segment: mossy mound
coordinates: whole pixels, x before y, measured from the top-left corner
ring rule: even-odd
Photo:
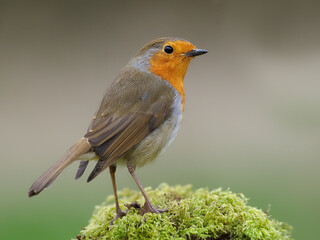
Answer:
[[[159,188],[152,190],[150,187],[146,189],[148,195],[153,204],[169,210],[161,215],[148,213],[143,216],[139,215],[139,209],[131,208],[126,216],[115,221],[113,225],[109,225],[115,214],[115,209],[113,197],[109,197],[106,202],[99,206],[97,206],[88,226],[83,229],[77,239],[97,239],[101,240],[106,239],[172,239],[209,239],[213,240],[240,239],[282,240],[293,239],[290,235],[291,227],[286,224],[270,218],[266,213],[253,207],[247,206],[247,199],[241,194],[236,194],[229,191],[200,189],[193,191],[191,185],[183,186],[177,186],[171,187],[163,183]],[[130,203],[137,201],[143,205],[144,201],[139,192],[129,190],[129,188],[119,192],[120,204],[123,210],[126,210],[123,204]]]

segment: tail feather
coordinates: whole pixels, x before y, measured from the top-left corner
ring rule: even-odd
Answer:
[[[75,178],[76,180],[82,176],[89,162],[90,161],[81,161],[77,172]]]
[[[79,141],[69,149],[63,157],[53,165],[37,180],[34,183],[30,188],[28,194],[29,198],[38,194],[43,190],[47,188],[53,183],[63,170],[65,168],[74,161],[76,160],[82,155],[86,153],[91,149],[91,145],[88,142],[86,138],[83,138]]]

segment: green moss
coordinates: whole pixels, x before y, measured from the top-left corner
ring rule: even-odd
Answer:
[[[200,189],[192,192],[191,185],[171,187],[163,183],[159,188],[153,190],[149,188],[146,189],[148,196],[154,205],[159,205],[159,208],[165,208],[169,211],[162,214],[152,214],[148,213],[143,216],[139,215],[138,209],[131,208],[126,216],[121,219],[116,220],[113,225],[109,223],[115,215],[115,209],[113,197],[109,197],[106,202],[99,206],[97,206],[88,226],[83,229],[77,239],[129,239],[208,239],[216,240],[233,239],[258,239],[269,240],[273,239],[282,240],[292,239],[290,235],[291,227],[286,224],[270,218],[266,213],[253,207],[247,206],[247,199],[241,194],[236,194],[229,191]],[[126,209],[123,204],[135,202],[145,203],[140,193],[126,189],[119,193],[121,207],[124,211]]]

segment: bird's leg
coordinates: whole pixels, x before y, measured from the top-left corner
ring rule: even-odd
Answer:
[[[116,216],[111,220],[110,224],[112,225],[114,221],[126,215],[126,212],[122,211],[119,205],[117,191],[115,178],[116,166],[110,166],[109,169],[111,177],[113,188],[115,198],[116,212]]]
[[[143,206],[140,211],[140,214],[143,215],[146,213],[150,212],[153,213],[160,213],[168,211],[165,209],[159,209],[154,207],[148,197],[144,189],[139,180],[135,174],[135,168],[131,166],[128,166],[128,169],[133,178],[138,186],[142,194],[145,199],[145,202]]]

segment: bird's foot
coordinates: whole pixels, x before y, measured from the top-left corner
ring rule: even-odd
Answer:
[[[128,211],[128,209],[125,211],[123,211],[120,209],[115,212],[117,213],[116,216],[110,221],[110,225],[113,225],[114,221],[125,216],[126,216],[126,215]]]
[[[144,206],[140,209],[140,215],[142,215],[142,216],[146,213],[152,213],[163,214],[161,213],[166,212],[169,210],[165,209],[159,209],[157,205],[157,207],[155,207],[150,203],[152,202],[145,202]]]
[[[140,215],[142,215],[142,216],[147,213],[154,213],[161,214],[168,211],[167,209],[159,209],[157,205],[157,207],[155,207],[149,202],[145,202],[145,203],[142,208],[141,205],[139,203],[135,202],[128,204],[126,204],[124,205],[128,208],[124,211],[123,211],[120,209],[116,211],[117,213],[115,217],[110,221],[110,225],[113,225],[114,221],[125,216],[128,212],[130,208],[140,209]]]
[[[139,204],[140,203],[135,202],[131,203],[125,204],[125,207],[128,208],[124,211],[123,211],[120,209],[116,210],[117,214],[110,222],[110,225],[113,225],[114,221],[125,216],[126,216],[126,215],[130,209],[130,208],[141,209],[141,205]]]

